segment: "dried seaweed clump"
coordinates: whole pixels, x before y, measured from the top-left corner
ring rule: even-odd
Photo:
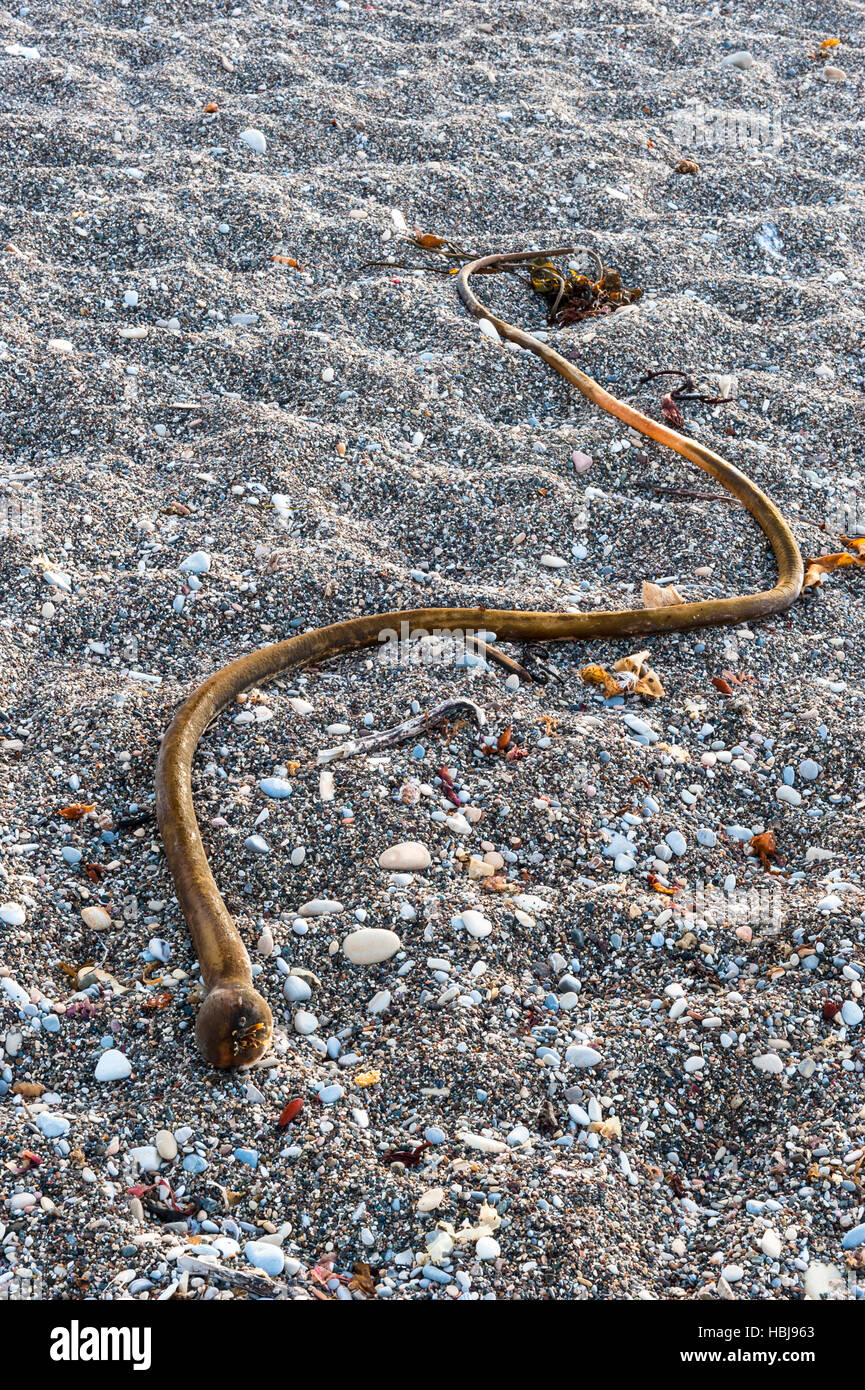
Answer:
[[[563,272],[548,260],[530,264],[530,277],[532,288],[548,303],[548,322],[552,325],[565,326],[590,318],[607,315],[624,306],[634,303],[642,297],[642,288],[625,288],[618,272],[604,265],[597,253],[590,252],[596,263],[596,279],[571,269]]]

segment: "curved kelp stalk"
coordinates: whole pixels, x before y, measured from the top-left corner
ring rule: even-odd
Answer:
[[[212,875],[196,818],[192,792],[192,765],[197,746],[207,727],[241,692],[290,670],[376,644],[383,629],[492,630],[501,641],[543,643],[667,633],[757,620],[787,609],[797,599],[803,584],[803,562],[793,534],[778,508],[747,476],[699,443],[625,405],[544,342],[496,317],[480,303],[470,285],[472,276],[572,252],[567,248],[483,257],[461,267],[456,285],[467,311],[494,327],[499,337],[533,353],[601,409],[643,435],[670,448],[709,474],[745,506],[767,537],[775,556],[779,575],[773,587],[760,593],[679,604],[663,608],[573,614],[480,608],[428,608],[367,615],[308,632],[244,656],[210,677],[192,693],[176,714],[162,742],[157,769],[157,817],[176,892],[195,945],[207,993],[197,1016],[196,1033],[201,1052],[214,1066],[222,1068],[254,1062],[265,1050],[272,1036],[271,1007],[253,987],[249,957]]]

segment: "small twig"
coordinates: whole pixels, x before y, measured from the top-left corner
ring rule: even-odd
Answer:
[[[486,722],[486,715],[481,707],[466,698],[456,698],[444,702],[433,709],[407,720],[393,728],[350,740],[333,748],[319,751],[316,762],[319,766],[341,758],[376,752],[382,749],[394,747],[403,742],[444,724],[455,714],[469,715],[482,728]]]
[[[553,663],[547,659],[545,649],[527,648],[524,654],[524,659],[533,661],[535,670],[530,672],[531,678],[544,684],[552,680],[560,684],[565,684],[565,678]]]
[[[360,263],[357,268],[361,270],[367,268],[393,268],[408,271],[418,271],[436,273],[450,276],[454,273],[453,269],[447,266],[425,265],[413,265],[392,261],[380,261],[374,260]]]
[[[670,389],[670,397],[677,402],[683,401],[700,402],[711,405],[733,403],[734,397],[715,397],[697,392],[693,377],[689,373],[676,369],[662,369],[664,370],[651,371],[640,379],[637,386],[641,386],[661,377],[673,376],[681,378],[681,385]]]
[[[481,655],[486,659],[500,666],[511,674],[518,676],[522,680],[531,682],[535,679],[531,672],[512,658],[501,652],[498,648],[494,647],[477,637],[469,639]]]
[[[644,385],[660,377],[667,376],[674,376],[679,377],[686,381],[690,380],[689,374],[677,369],[661,369],[651,371],[639,380],[638,385]]]
[[[636,484],[638,488],[651,491],[658,494],[668,495],[690,500],[699,500],[730,503],[736,502],[736,498],[723,494],[700,490],[650,484]]]

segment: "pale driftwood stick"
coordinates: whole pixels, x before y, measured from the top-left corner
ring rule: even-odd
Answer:
[[[273,1299],[290,1299],[291,1291],[287,1285],[273,1281],[270,1277],[263,1274],[253,1274],[231,1269],[224,1265],[184,1254],[178,1257],[177,1266],[182,1270],[201,1277],[218,1279],[229,1286],[240,1289],[255,1296]]]
[[[348,741],[333,748],[319,751],[316,762],[320,765],[345,757],[376,752],[386,748],[394,747],[411,737],[420,735],[432,728],[439,727],[452,718],[461,715],[469,715],[482,728],[486,722],[485,711],[479,706],[466,698],[456,698],[444,702],[426,713],[414,717],[392,728]]]

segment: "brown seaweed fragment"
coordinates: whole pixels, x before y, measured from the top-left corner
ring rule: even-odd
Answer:
[[[628,289],[624,286],[618,272],[604,265],[599,255],[593,251],[588,253],[595,262],[595,278],[569,269],[562,272],[549,259],[530,264],[530,281],[532,289],[548,302],[548,321],[551,325],[564,326],[590,318],[609,314],[620,308],[638,301],[644,292],[639,288]]]

